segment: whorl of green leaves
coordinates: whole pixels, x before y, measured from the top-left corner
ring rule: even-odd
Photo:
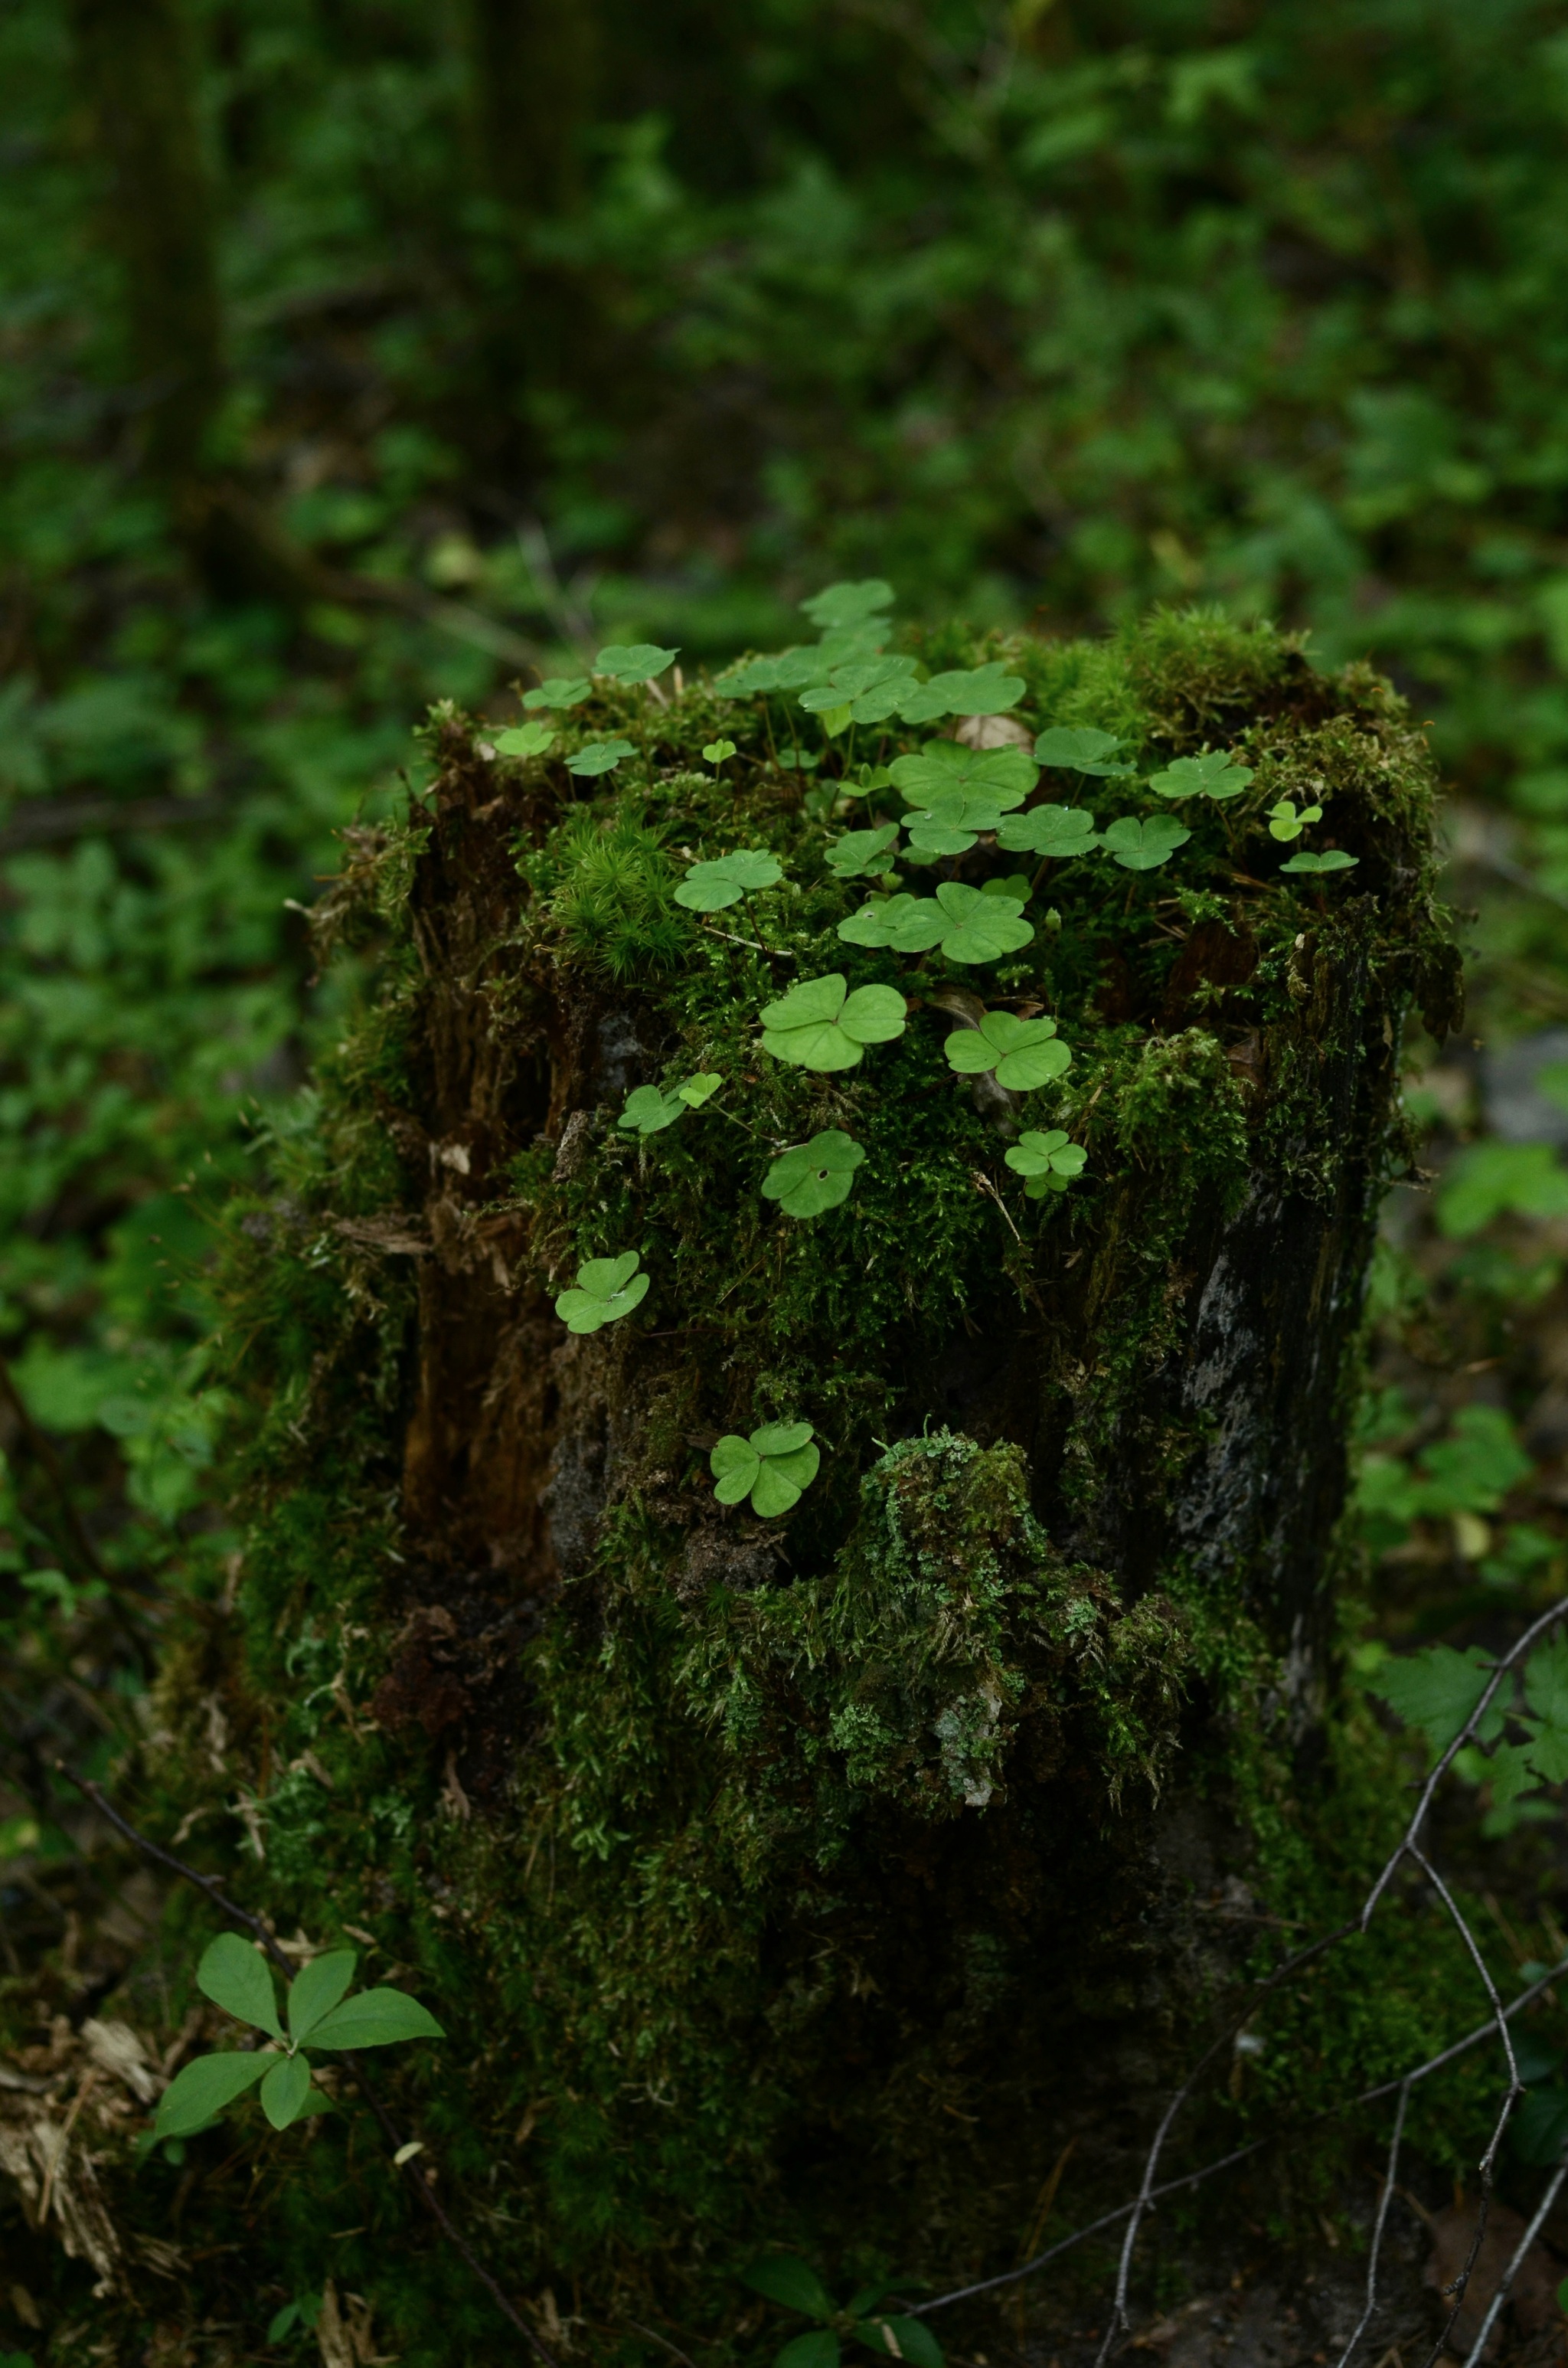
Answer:
[[[849,993],[843,974],[831,973],[801,983],[762,1010],[763,1049],[780,1061],[822,1072],[847,1069],[859,1064],[865,1046],[892,1040],[903,1032],[908,1005],[896,990],[876,984]]]
[[[1055,1020],[1044,1015],[1023,1019],[1003,1010],[985,1012],[976,1027],[956,1030],[945,1039],[944,1051],[950,1066],[960,1075],[994,1074],[997,1082],[1009,1089],[1030,1093],[1062,1075],[1071,1064],[1072,1052],[1058,1037]]]
[[[800,1219],[812,1218],[843,1202],[850,1193],[856,1170],[866,1159],[864,1148],[840,1129],[822,1131],[806,1144],[786,1150],[770,1167],[760,1189],[764,1197],[777,1201],[785,1213]]]
[[[1096,729],[1056,726],[1040,733],[1034,745],[1034,755],[1040,764],[1055,768],[1071,769],[1093,778],[1125,778],[1132,776],[1135,767],[1114,759],[1122,744],[1119,737]]]
[[[1168,815],[1157,815],[1143,819],[1124,816],[1111,823],[1100,836],[1100,844],[1119,866],[1137,872],[1160,868],[1193,835]]]
[[[775,885],[785,876],[778,860],[765,850],[741,849],[716,859],[695,863],[675,893],[676,903],[700,913],[722,910],[741,901],[745,896]]]
[[[553,744],[555,734],[550,725],[536,721],[506,730],[497,736],[494,744],[497,753],[503,756],[530,758],[543,755]]]
[[[649,643],[632,645],[610,645],[599,650],[593,663],[593,672],[630,685],[645,684],[664,671],[679,654],[679,646],[665,649]]]
[[[551,677],[524,695],[521,705],[528,711],[568,708],[581,703],[590,696],[593,683],[586,677]]]
[[[762,1518],[775,1518],[792,1508],[818,1472],[821,1455],[812,1441],[813,1427],[808,1423],[766,1425],[753,1431],[746,1440],[733,1434],[721,1438],[710,1454],[710,1467],[716,1483],[715,1497],[720,1503],[732,1506],[749,1497],[753,1511]]]
[[[1028,1131],[1004,1154],[1007,1167],[1026,1178],[1026,1196],[1039,1200],[1050,1192],[1063,1192],[1085,1167],[1087,1155],[1083,1147],[1071,1143],[1065,1132],[1060,1129],[1044,1132]]]
[[[623,1318],[639,1305],[650,1288],[651,1277],[645,1272],[637,1272],[641,1260],[637,1251],[628,1251],[612,1259],[591,1259],[581,1265],[574,1285],[555,1298],[555,1311],[573,1334],[591,1334]]]
[[[1090,852],[1098,843],[1096,816],[1086,811],[1074,807],[1047,803],[1018,813],[1004,814],[997,831],[997,845],[1006,851],[1064,860]]]
[[[634,744],[622,738],[612,738],[608,740],[591,742],[564,759],[565,768],[576,777],[594,778],[608,773],[627,757],[634,753]]]
[[[977,889],[961,882],[949,882],[939,884],[933,898],[918,898],[903,894],[883,900],[871,900],[838,926],[837,935],[846,942],[914,953],[939,945],[946,959],[961,964],[992,962],[1033,941],[1034,928],[1021,918],[1024,900],[997,888]]]
[[[1150,786],[1158,795],[1172,801],[1200,793],[1221,803],[1240,795],[1255,778],[1252,770],[1237,762],[1233,752],[1206,750],[1197,756],[1178,758],[1151,778]]]
[[[899,825],[893,823],[870,829],[846,833],[825,849],[827,865],[842,879],[885,876],[893,868],[893,848],[899,835]]]
[[[1278,841],[1289,843],[1299,837],[1304,828],[1323,818],[1323,808],[1317,804],[1307,805],[1298,810],[1288,799],[1281,799],[1270,810],[1267,819],[1269,835]]]

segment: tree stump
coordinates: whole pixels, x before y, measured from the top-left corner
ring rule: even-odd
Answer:
[[[1449,1026],[1456,970],[1432,910],[1430,765],[1401,700],[1364,668],[1325,677],[1275,632],[1165,617],[1107,645],[915,641],[932,672],[1000,656],[1024,681],[1017,714],[1116,735],[1132,773],[1047,771],[1036,798],[1113,817],[1174,814],[1189,837],[1155,867],[1010,856],[993,836],[903,874],[909,894],[1029,872],[1028,942],[983,962],[843,941],[836,929],[880,883],[835,876],[826,848],[902,806],[880,763],[931,736],[892,725],[829,739],[818,771],[786,763],[790,703],[687,686],[666,702],[600,679],[540,756],[513,759],[449,710],[429,727],[436,780],[402,828],[358,834],[319,925],[377,949],[377,985],[317,1081],[312,1123],[277,1146],[278,1189],[234,1233],[233,1378],[247,1402],[243,1621],[222,1662],[232,1733],[251,1755],[268,1840],[246,1896],[317,1940],[370,1932],[452,2033],[403,2077],[486,2214],[485,2246],[505,2277],[580,2284],[596,2324],[657,2294],[685,2329],[733,2325],[737,2271],[764,2244],[795,2244],[831,2278],[882,2265],[939,2282],[1011,2266],[1045,2178],[1074,2139],[1070,2203],[1119,2199],[1156,2106],[1298,1865],[1278,1835],[1324,1799],[1335,1572],[1365,1281],[1381,1188],[1407,1159],[1395,1092],[1406,1006]],[[764,1050],[759,1015],[801,979],[896,987],[906,1024],[844,1067],[813,1072]],[[781,1516],[718,1502],[709,1461],[719,1439],[810,1423],[821,1469]],[[954,1072],[945,1048],[981,1006],[1054,1020],[1072,1065],[1032,1092]],[[864,1148],[846,1200],[799,1217],[762,1190],[779,1152],[827,1130]],[[574,1335],[554,1309],[585,1261],[636,1251],[651,1288],[624,1318]],[[766,849],[783,880],[704,914],[673,901],[690,860]],[[1149,775],[1208,748],[1251,771],[1238,796],[1161,802]],[[1007,1152],[1055,1129],[1086,1154],[1082,1172],[1031,1198]],[[199,1755],[192,1663],[165,1679],[170,1793]],[[645,1134],[620,1123],[633,1089],[722,1080]],[[568,773],[565,750],[617,735],[631,745],[608,774]],[[1323,816],[1291,842],[1267,827],[1281,801]],[[1356,859],[1337,870],[1283,871],[1300,848]],[[307,2160],[346,2174],[324,2127]]]

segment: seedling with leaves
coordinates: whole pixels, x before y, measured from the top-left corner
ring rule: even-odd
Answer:
[[[1305,827],[1322,819],[1323,812],[1321,805],[1313,804],[1298,810],[1288,799],[1280,799],[1270,811],[1267,819],[1270,836],[1279,841],[1289,843],[1299,837]]]
[[[880,2281],[859,2289],[840,2309],[810,2266],[787,2254],[758,2260],[745,2274],[745,2283],[767,2298],[815,2321],[814,2328],[793,2339],[776,2354],[775,2368],[839,2368],[844,2340],[863,2343],[881,2358],[906,2362],[914,2368],[944,2368],[944,2354],[934,2334],[922,2320],[884,2312],[879,2307],[894,2287],[895,2281]]]
[[[1568,1637],[1559,1634],[1534,1649],[1523,1669],[1521,1702],[1515,1679],[1507,1679],[1478,1724],[1475,1742],[1463,1747],[1455,1762],[1460,1774],[1472,1783],[1488,1782],[1494,1805],[1487,1822],[1494,1831],[1505,1830],[1528,1812],[1514,1805],[1543,1783],[1568,1782]],[[1438,1644],[1408,1656],[1386,1658],[1366,1680],[1369,1690],[1381,1696],[1403,1724],[1423,1733],[1434,1757],[1445,1750],[1471,1721],[1494,1672],[1494,1657],[1481,1647],[1457,1648]],[[1511,1725],[1519,1740],[1506,1737]]]
[[[1011,1090],[1031,1093],[1065,1073],[1072,1061],[1071,1050],[1057,1035],[1056,1021],[1044,1015],[1023,1019],[1006,1011],[986,1011],[975,1027],[957,1029],[945,1039],[944,1051],[949,1065],[961,1076],[994,1074],[997,1083]]]
[[[593,683],[586,677],[551,677],[524,695],[522,704],[526,711],[565,709],[581,703],[590,696]]]
[[[847,942],[914,953],[939,945],[946,960],[964,964],[996,961],[1033,941],[1034,928],[1021,918],[1025,898],[1009,894],[1004,886],[978,890],[962,882],[945,882],[930,899],[901,894],[886,900],[871,900],[839,925],[837,934]]]
[[[565,768],[576,777],[592,778],[603,775],[613,769],[624,757],[634,753],[633,744],[621,737],[589,743],[564,759]]]
[[[733,1505],[749,1497],[753,1511],[761,1518],[775,1518],[791,1509],[819,1471],[820,1452],[812,1441],[813,1427],[808,1423],[763,1425],[744,1439],[732,1433],[720,1439],[710,1454],[710,1467],[716,1483],[715,1497],[722,1505]]]
[[[1121,867],[1137,872],[1162,867],[1193,835],[1168,815],[1157,815],[1144,819],[1122,817],[1111,823],[1100,836],[1101,848]]]
[[[1341,849],[1331,849],[1320,853],[1305,850],[1300,851],[1279,868],[1282,873],[1302,875],[1327,874],[1357,867],[1360,859]]]
[[[802,612],[823,631],[855,627],[868,622],[893,605],[896,597],[892,586],[881,578],[836,582],[799,603]]]
[[[497,753],[504,756],[528,758],[543,755],[553,744],[555,734],[551,726],[536,721],[508,729],[498,735],[494,744]]]
[[[701,751],[704,760],[717,768],[736,754],[736,744],[726,738],[721,738],[704,746]]]
[[[858,1065],[866,1045],[892,1041],[903,1033],[908,1006],[903,996],[891,987],[876,984],[849,992],[843,974],[832,973],[800,984],[761,1011],[763,1049],[780,1061],[824,1073]]]
[[[640,1258],[636,1251],[628,1251],[614,1258],[587,1260],[579,1269],[574,1285],[555,1298],[555,1312],[565,1323],[570,1333],[590,1335],[631,1314],[645,1297],[652,1279],[645,1271],[639,1272]]]
[[[901,757],[889,768],[891,779],[915,811],[905,816],[912,848],[933,856],[961,854],[972,847],[979,832],[996,830],[1004,814],[1021,805],[1038,778],[1038,769],[1022,750],[971,751],[950,741],[931,742],[916,755]]]
[[[274,2129],[281,2130],[303,2117],[330,2109],[331,2100],[312,2086],[307,2051],[361,2050],[423,2037],[444,2038],[443,2029],[419,2002],[394,1988],[378,1987],[347,1997],[358,1960],[354,1950],[333,1951],[311,1960],[288,1987],[287,2030],[279,2019],[271,1969],[255,1947],[230,1932],[211,1941],[199,1962],[197,1987],[224,2011],[266,2034],[275,2045],[263,2051],[207,2055],[186,2066],[161,2098],[153,2123],[154,2140],[183,2138],[207,2127],[250,2089],[259,2087],[262,2110]]]
[[[593,663],[593,672],[629,685],[643,684],[653,679],[673,663],[679,653],[679,646],[665,648],[650,643],[630,645],[610,645],[599,650]]]
[[[786,1150],[770,1167],[761,1187],[763,1196],[778,1201],[785,1213],[799,1219],[811,1219],[842,1203],[849,1196],[856,1171],[867,1157],[863,1147],[841,1130],[832,1129],[816,1133],[807,1144]]]
[[[1205,750],[1198,756],[1179,758],[1151,777],[1150,787],[1164,799],[1178,800],[1200,793],[1221,803],[1241,795],[1255,777],[1251,769],[1238,763],[1233,752]]]
[[[784,877],[782,868],[772,855],[762,849],[741,849],[716,859],[694,864],[675,893],[675,902],[698,912],[711,912],[728,908],[746,896],[776,885]]]
[[[804,711],[820,716],[824,729],[833,736],[847,723],[882,723],[900,711],[902,700],[913,689],[915,661],[907,656],[877,655],[835,666],[824,677],[799,692],[798,702]]]
[[[1098,843],[1096,816],[1076,807],[1048,803],[1019,813],[1004,814],[997,831],[997,845],[1006,852],[1029,854],[1063,861],[1087,853]]]
[[[1035,1200],[1067,1190],[1073,1179],[1082,1174],[1087,1161],[1085,1148],[1071,1143],[1065,1132],[1058,1129],[1045,1132],[1028,1131],[1004,1154],[1007,1167],[1026,1178],[1026,1196]]]
[[[647,1136],[671,1126],[689,1110],[700,1108],[723,1082],[719,1073],[700,1073],[665,1091],[651,1085],[633,1088],[617,1122],[619,1127]]]
[[[1136,770],[1132,765],[1116,761],[1116,753],[1124,745],[1119,737],[1096,729],[1056,726],[1040,733],[1035,743],[1034,755],[1040,764],[1055,768],[1074,770],[1085,776],[1096,778],[1129,778]]]
[[[303,2332],[313,2331],[322,2308],[323,2295],[308,2293],[294,2297],[276,2313],[267,2327],[266,2340],[269,2346],[281,2342],[297,2330]]]
[[[826,848],[826,861],[833,871],[842,879],[884,876],[893,869],[894,858],[892,851],[899,835],[899,825],[892,824],[870,829],[846,833]]]

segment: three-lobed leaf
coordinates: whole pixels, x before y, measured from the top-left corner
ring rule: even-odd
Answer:
[[[553,743],[555,734],[550,725],[535,721],[505,731],[498,735],[494,744],[498,754],[510,757],[531,757],[544,754]]]
[[[1042,1198],[1049,1192],[1063,1192],[1085,1168],[1087,1154],[1082,1146],[1072,1144],[1062,1129],[1045,1131],[1026,1131],[1004,1156],[1007,1167],[1026,1178],[1026,1194],[1031,1198]]]
[[[1303,849],[1279,867],[1283,874],[1308,875],[1328,874],[1354,868],[1358,864],[1358,858],[1344,850],[1332,849],[1318,853]]]
[[[598,777],[613,769],[625,757],[634,753],[633,744],[622,738],[613,738],[608,740],[591,742],[564,759],[565,768],[575,776],[586,778]]]
[[[826,860],[833,871],[842,879],[884,875],[892,870],[894,859],[892,851],[899,835],[899,825],[892,824],[869,829],[846,833],[825,849]]]
[[[1198,756],[1178,758],[1151,777],[1150,787],[1160,796],[1173,801],[1201,793],[1221,803],[1241,794],[1254,779],[1253,771],[1236,761],[1232,751],[1204,751]]]
[[[1111,823],[1100,836],[1100,844],[1119,866],[1138,872],[1161,867],[1193,835],[1168,815],[1157,815],[1144,819],[1122,817]]]
[[[892,1040],[903,1032],[908,1004],[894,989],[876,984],[849,993],[843,974],[831,973],[802,982],[762,1010],[763,1048],[777,1059],[824,1073],[857,1066],[867,1045]]]
[[[841,1204],[849,1196],[856,1171],[867,1157],[863,1147],[842,1130],[829,1129],[815,1134],[807,1144],[786,1150],[770,1167],[761,1187],[763,1196],[777,1201],[784,1212],[799,1219],[810,1219]]]
[[[935,899],[947,923],[940,939],[942,954],[950,962],[967,964],[993,962],[1032,942],[1033,927],[1022,918],[1023,902],[1003,892],[987,893],[956,882],[945,882],[937,888]]]
[[[232,2016],[264,2031],[276,2039],[283,2039],[271,1969],[256,1947],[233,1933],[223,1933],[208,1945],[198,1965],[197,1983],[202,1993]]]
[[[761,849],[740,849],[713,860],[695,863],[674,893],[676,904],[702,913],[722,910],[739,902],[745,896],[774,886],[784,877],[782,868],[773,855]]]
[[[1040,764],[1060,769],[1071,769],[1092,778],[1127,778],[1136,770],[1131,765],[1116,761],[1116,753],[1123,745],[1120,737],[1094,728],[1056,726],[1043,731],[1035,741],[1034,755]]]
[[[638,1273],[639,1253],[631,1250],[613,1259],[588,1260],[579,1269],[574,1285],[555,1298],[555,1311],[574,1334],[591,1334],[631,1313],[646,1294],[652,1280],[646,1272]]]
[[[530,711],[571,708],[587,699],[593,688],[588,677],[550,677],[540,686],[523,696],[522,704],[525,710]]]
[[[1317,804],[1307,805],[1298,810],[1288,799],[1281,799],[1270,809],[1267,818],[1269,835],[1278,841],[1288,843],[1299,837],[1305,827],[1322,819],[1323,808]]]
[[[737,1504],[749,1496],[753,1510],[761,1518],[773,1518],[791,1508],[820,1469],[820,1452],[812,1442],[812,1425],[764,1425],[744,1439],[732,1433],[719,1440],[710,1455],[710,1469],[716,1482],[715,1497],[724,1505]]]
[[[959,1075],[994,1074],[997,1082],[1011,1090],[1032,1092],[1065,1073],[1072,1061],[1071,1050],[1058,1038],[1055,1020],[1042,1015],[1023,1020],[1006,1011],[987,1011],[975,1028],[960,1029],[946,1037],[944,1050],[949,1064]]]
[[[1024,678],[1011,672],[1004,662],[997,661],[974,668],[945,671],[931,677],[926,683],[915,685],[900,700],[898,711],[908,723],[933,722],[948,714],[972,717],[1003,713],[1017,704],[1027,689]]]
[[[679,647],[665,648],[650,643],[629,645],[608,645],[598,652],[593,663],[594,672],[625,683],[639,684],[651,680],[671,665],[679,653]]]
[[[1023,749],[973,750],[951,741],[939,739],[927,743],[919,752],[899,757],[887,768],[888,777],[912,804],[923,806],[939,795],[959,791],[987,798],[1005,811],[1020,804],[1038,780],[1039,769]]]
[[[1006,851],[1065,860],[1089,852],[1097,843],[1096,817],[1083,809],[1049,803],[1003,816],[997,831],[998,845]]]
[[[894,605],[894,589],[882,579],[836,582],[799,603],[803,613],[822,630],[853,627],[880,616],[880,612]]]

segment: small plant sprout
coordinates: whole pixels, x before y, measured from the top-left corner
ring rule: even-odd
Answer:
[[[778,1201],[785,1213],[799,1219],[811,1219],[840,1204],[849,1196],[856,1169],[865,1161],[865,1149],[841,1130],[832,1129],[818,1133],[807,1144],[786,1150],[770,1167],[761,1187],[763,1196]]]
[[[1025,1194],[1033,1200],[1067,1190],[1073,1179],[1083,1172],[1087,1159],[1084,1148],[1072,1143],[1062,1129],[1046,1132],[1026,1131],[1005,1156],[1007,1167],[1026,1178]]]
[[[718,1073],[700,1073],[666,1092],[654,1086],[642,1086],[631,1092],[617,1125],[646,1137],[673,1124],[689,1110],[700,1108],[723,1083]]]
[[[733,1434],[721,1438],[710,1454],[710,1469],[716,1482],[715,1497],[723,1505],[733,1505],[749,1497],[754,1512],[761,1518],[775,1518],[791,1509],[820,1467],[820,1451],[812,1442],[814,1428],[808,1423],[766,1425],[753,1431],[747,1440]]]
[[[905,2362],[913,2368],[944,2368],[944,2354],[936,2337],[923,2320],[883,2312],[879,2307],[898,2282],[883,2281],[860,2288],[840,2309],[808,2265],[792,2256],[778,2256],[758,2260],[745,2273],[745,2283],[764,2296],[816,2322],[814,2328],[795,2338],[777,2353],[773,2368],[839,2368],[844,2339],[864,2343],[881,2359]]]
[[[800,603],[802,612],[822,631],[854,627],[874,619],[881,621],[880,613],[894,605],[894,589],[882,579],[836,582]]]
[[[1251,769],[1236,762],[1233,752],[1205,750],[1197,757],[1180,757],[1151,778],[1150,785],[1159,796],[1175,801],[1200,793],[1221,803],[1240,795],[1255,778]]]
[[[271,1970],[256,1948],[231,1932],[211,1941],[199,1964],[197,1987],[224,2011],[266,2034],[275,2045],[263,2051],[206,2055],[186,2066],[165,2092],[154,2117],[153,2140],[183,2138],[206,2128],[251,2088],[259,2086],[262,2109],[274,2129],[282,2130],[302,2117],[330,2109],[331,2100],[312,2086],[306,2050],[356,2050],[424,2037],[443,2038],[446,2033],[426,2009],[401,1991],[380,1987],[346,1998],[358,1961],[353,1950],[334,1951],[312,1959],[288,1987],[287,2030],[279,2020]]]
[[[497,753],[506,757],[532,757],[543,755],[552,745],[555,735],[550,725],[535,721],[506,730],[498,735],[494,743]]]
[[[929,900],[903,895],[883,901],[871,901],[839,926],[838,935],[847,942],[889,947],[903,952],[918,952],[938,944],[946,960],[962,964],[992,962],[1033,941],[1033,928],[1020,917],[1027,896],[1013,896],[1003,882],[994,889],[980,890],[960,882],[942,882]]]
[[[1055,1020],[1042,1016],[1023,1020],[1006,1011],[987,1011],[975,1027],[960,1029],[948,1035],[943,1048],[950,1067],[960,1076],[994,1073],[997,1083],[1013,1091],[1032,1092],[1064,1074],[1072,1062],[1072,1050],[1058,1038]]]
[[[298,2295],[286,2304],[275,2314],[267,2329],[266,2341],[269,2346],[282,2341],[298,2328],[310,2331],[314,2329],[322,2306],[323,2297],[319,2293]]]
[[[1322,819],[1323,812],[1321,805],[1313,804],[1298,810],[1288,799],[1280,799],[1269,812],[1267,819],[1269,835],[1277,840],[1288,843],[1299,837],[1305,827]]]
[[[652,1278],[644,1271],[639,1272],[640,1258],[637,1251],[628,1251],[612,1259],[589,1259],[579,1269],[574,1285],[555,1298],[555,1311],[574,1334],[591,1334],[626,1316],[639,1305],[646,1294]]]
[[[835,785],[838,795],[846,799],[857,799],[869,796],[892,785],[892,778],[889,766],[861,763],[852,775],[847,775]]]
[[[867,985],[849,993],[843,974],[830,973],[800,984],[761,1011],[763,1049],[778,1060],[823,1073],[858,1066],[866,1045],[891,1041],[903,1033],[908,1006],[895,989],[882,985]]]
[[[1085,810],[1056,804],[1041,804],[1023,813],[1004,814],[997,832],[997,843],[1005,851],[1063,860],[1088,853],[1097,844],[1096,818]]]
[[[1168,815],[1157,815],[1142,820],[1125,816],[1111,823],[1100,836],[1100,845],[1118,865],[1136,872],[1160,868],[1193,835]]]
[[[550,677],[536,689],[526,693],[521,700],[525,711],[565,709],[581,703],[588,698],[593,688],[588,677]]]
[[[598,652],[593,663],[593,672],[629,685],[644,684],[662,673],[679,655],[679,647],[665,648],[650,643],[630,645],[609,645]]]
[[[701,753],[705,761],[717,768],[736,754],[736,744],[726,738],[720,738],[703,746]]]
[[[1319,853],[1304,850],[1299,852],[1280,867],[1281,873],[1300,875],[1327,874],[1353,868],[1360,861],[1358,857],[1341,849],[1331,849]]]
[[[774,886],[784,877],[782,868],[775,858],[765,850],[744,848],[713,860],[696,863],[674,892],[676,903],[697,912],[713,912],[729,907],[748,895]]]
[[[626,757],[634,753],[633,744],[622,738],[613,738],[608,740],[590,742],[564,760],[566,769],[577,777],[594,778],[609,772]]]
[[[1055,768],[1074,770],[1085,776],[1098,778],[1130,778],[1136,768],[1130,764],[1115,761],[1116,753],[1123,745],[1119,737],[1096,729],[1056,726],[1042,732],[1035,742],[1034,754],[1040,764]]]
[[[892,870],[894,860],[892,850],[899,835],[899,826],[895,823],[870,829],[846,833],[826,848],[826,860],[831,870],[841,879],[884,876]]]

